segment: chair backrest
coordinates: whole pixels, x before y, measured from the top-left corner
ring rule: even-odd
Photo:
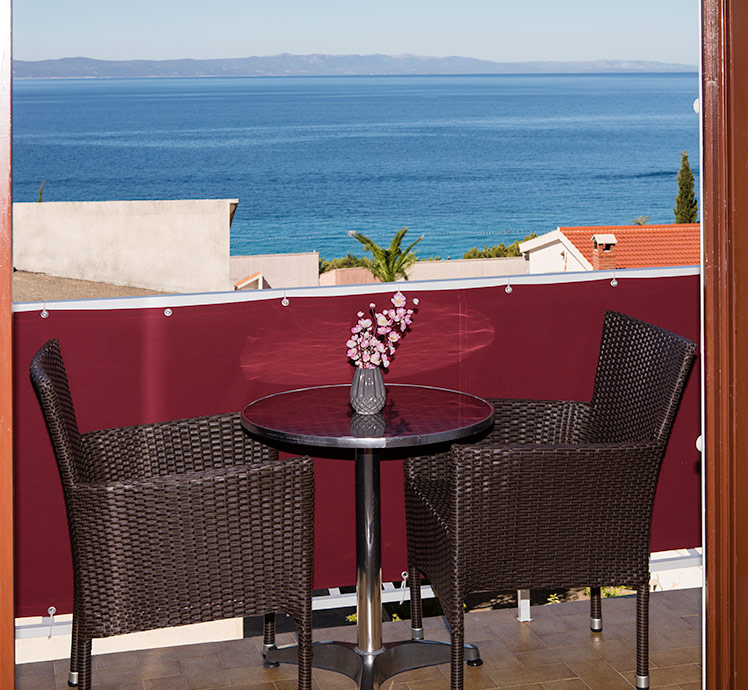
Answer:
[[[698,348],[696,343],[683,337],[620,313],[608,311],[605,317],[592,403],[589,433],[592,440],[600,442],[623,442],[654,441],[666,443],[687,377]]]
[[[65,369],[57,340],[49,340],[40,349],[31,360],[30,371],[31,380],[39,399],[52,442],[59,468],[65,493],[78,481],[77,462],[81,455],[81,439]]]

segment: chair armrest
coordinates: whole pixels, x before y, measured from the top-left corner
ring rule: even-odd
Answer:
[[[77,576],[77,593],[107,603],[95,621],[86,622],[103,635],[241,615],[256,605],[250,603],[258,597],[282,607],[288,598],[283,591],[303,591],[305,572],[311,584],[314,488],[313,460],[307,456],[274,462],[210,469],[202,472],[129,481],[80,483],[66,496]],[[166,597],[181,597],[183,601],[160,607],[153,602]]]
[[[412,481],[416,483],[420,481],[448,481],[451,477],[451,469],[452,457],[450,451],[448,450],[444,452],[418,456],[406,457],[403,462],[404,473],[406,481]]]
[[[468,532],[478,528],[483,533],[491,525],[512,531],[523,530],[540,539],[543,534],[567,542],[574,533],[589,530],[591,538],[597,530],[616,532],[624,525],[640,522],[640,528],[648,531],[663,447],[657,442],[635,444],[534,445],[490,446],[483,444],[452,447],[451,510],[460,515],[460,526]]]
[[[500,399],[488,398],[495,408],[495,422],[491,433],[480,443],[491,444],[544,444],[577,443],[586,438],[590,409],[589,403],[574,401],[559,401],[516,399]]]
[[[450,481],[406,480],[406,505],[409,510],[409,554],[427,571],[438,572],[444,552],[455,555],[449,566],[463,578],[466,590],[557,587],[589,583],[633,584],[647,581],[651,518],[662,445],[655,442],[639,444],[547,445],[453,445]]]
[[[82,435],[82,466],[78,472],[82,482],[116,482],[201,472],[214,468],[222,468],[256,462],[262,462],[278,460],[278,452],[252,439],[242,428],[239,413],[231,413],[95,431]]]

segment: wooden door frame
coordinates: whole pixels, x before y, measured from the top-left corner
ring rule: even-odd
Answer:
[[[0,9],[0,169],[2,173],[0,177],[0,688],[14,688],[14,620],[13,509],[12,382],[12,306],[11,183],[11,0],[3,0]]]
[[[738,652],[748,648],[748,522],[748,357],[748,119],[748,4],[742,0],[702,0],[702,81],[703,151],[701,166],[704,239],[705,500],[706,648],[707,690],[737,690],[748,685],[748,655]],[[11,0],[1,0],[0,19],[0,204],[0,688],[14,688],[12,416],[12,305],[11,184]]]
[[[748,591],[748,500],[748,268],[748,6],[744,0],[702,0],[702,103],[703,123],[702,190],[703,234],[705,423],[705,588],[707,690],[729,690],[748,687]]]

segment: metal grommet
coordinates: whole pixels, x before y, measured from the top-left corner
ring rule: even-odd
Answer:
[[[613,278],[610,282],[610,284],[612,287],[616,287],[618,286],[618,282],[616,278],[614,276]]]
[[[507,284],[506,288],[505,286],[505,291],[507,294],[511,294],[513,291],[513,289],[510,284]]]
[[[165,308],[164,310],[164,314],[167,318],[168,317],[172,316],[173,312],[174,311],[170,308]]]
[[[287,298],[285,294],[284,295],[281,301],[282,306],[287,307],[290,303],[289,299]]]
[[[45,307],[40,313],[41,318],[45,319],[49,317],[49,313]]]

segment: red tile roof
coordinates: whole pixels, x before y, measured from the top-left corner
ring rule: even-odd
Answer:
[[[637,268],[661,266],[696,265],[700,264],[700,224],[688,224],[615,226],[559,227],[559,229],[577,248],[589,262],[593,263],[593,246],[592,237],[597,234],[614,234],[617,241],[614,249],[617,268]]]

